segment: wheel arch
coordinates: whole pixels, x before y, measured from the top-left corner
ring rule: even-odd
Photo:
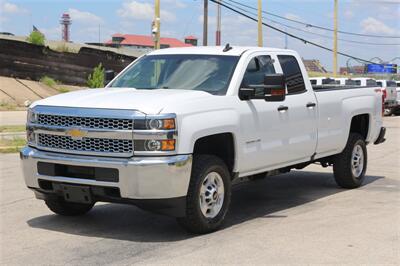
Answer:
[[[371,121],[370,122],[371,117],[369,113],[364,113],[362,114],[358,114],[352,117],[350,125],[349,134],[352,133],[357,133],[363,136],[364,140],[367,140],[369,136],[370,131],[370,127]]]
[[[202,154],[214,155],[218,157],[223,160],[232,176],[235,171],[235,167],[236,155],[235,135],[231,132],[222,132],[220,133],[214,134],[200,137],[196,139],[194,143],[193,150],[193,155]]]

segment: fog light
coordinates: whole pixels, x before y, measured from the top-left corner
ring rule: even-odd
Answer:
[[[148,142],[147,140],[145,147],[147,151],[159,151],[161,150],[161,146],[162,146],[161,142],[157,140],[149,140]]]
[[[145,144],[144,147],[146,151],[174,151],[176,142],[173,138],[172,140],[148,140],[143,144]]]

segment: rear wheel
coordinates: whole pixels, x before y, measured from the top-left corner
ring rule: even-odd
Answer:
[[[342,153],[335,156],[333,166],[334,176],[337,184],[344,188],[355,188],[360,187],[365,177],[365,173],[367,168],[367,153],[366,144],[364,138],[359,134],[354,133],[350,133],[350,135],[346,146]]]
[[[60,198],[55,198],[53,199],[47,199],[46,198],[45,203],[50,210],[57,214],[65,216],[77,216],[85,214],[91,210],[94,205],[95,204],[87,204],[77,203],[67,202],[64,200]]]
[[[195,233],[208,233],[216,230],[222,225],[230,204],[231,190],[231,181],[229,172],[226,166],[222,160],[215,156],[209,155],[197,155],[194,159],[189,187],[187,196],[186,209],[186,216],[182,218],[177,219],[179,224],[189,231]]]

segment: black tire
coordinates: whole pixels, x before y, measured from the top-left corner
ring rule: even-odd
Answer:
[[[333,164],[333,170],[336,183],[341,187],[351,189],[356,188],[361,186],[364,180],[367,167],[367,153],[366,144],[364,138],[360,134],[354,133],[350,133],[345,149],[339,154],[334,157]],[[360,146],[363,153],[363,162],[362,169],[361,173],[357,176],[353,173],[352,168],[352,161],[353,151],[358,144]]]
[[[55,213],[60,215],[67,216],[77,216],[85,214],[91,210],[93,208],[94,204],[87,204],[77,203],[67,202],[64,200],[60,198],[53,198],[51,199],[47,199],[46,198],[45,203],[50,210]]]
[[[221,226],[228,211],[231,198],[231,177],[225,163],[218,157],[210,155],[196,155],[194,157],[191,176],[186,202],[186,216],[177,219],[178,223],[191,233],[201,234],[208,233],[215,231]],[[206,176],[211,172],[215,172],[219,174],[224,184],[224,198],[222,207],[216,216],[212,218],[207,218],[202,212],[200,208],[200,190]]]

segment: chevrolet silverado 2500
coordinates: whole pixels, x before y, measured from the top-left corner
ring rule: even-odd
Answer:
[[[232,184],[257,176],[283,173],[295,168],[300,169],[312,163],[319,163],[324,167],[333,166],[334,177],[338,185],[345,188],[356,188],[362,184],[367,167],[367,144],[384,142],[385,130],[382,126],[382,91],[376,87],[324,87],[313,89],[300,56],[294,51],[269,48],[235,47],[221,47],[170,48],[154,51],[136,60],[109,83],[105,88],[78,91],[55,96],[33,103],[28,110],[27,133],[28,145],[20,153],[26,185],[33,190],[37,198],[43,199],[50,210],[61,215],[83,215],[98,201],[134,204],[142,208],[177,217],[178,222],[191,232],[204,233],[218,229],[223,221],[229,208]]]

